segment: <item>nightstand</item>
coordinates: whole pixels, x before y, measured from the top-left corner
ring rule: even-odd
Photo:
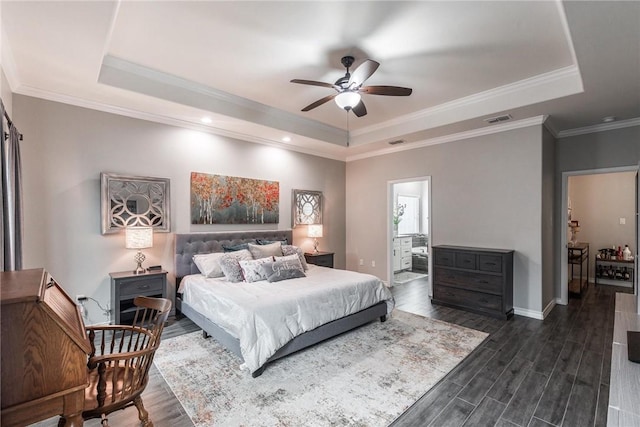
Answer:
[[[160,297],[167,298],[167,271],[160,270],[148,272],[141,274],[135,274],[131,271],[110,273],[111,281],[111,324],[132,324],[135,308],[133,301],[136,296]]]
[[[334,252],[319,252],[317,253],[305,253],[304,255],[307,263],[325,267],[333,268],[334,264]]]

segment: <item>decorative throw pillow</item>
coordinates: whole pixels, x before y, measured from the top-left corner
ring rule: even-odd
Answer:
[[[248,244],[248,249],[251,253],[254,259],[259,259],[271,256],[282,256],[281,242],[275,242],[267,245]]]
[[[240,260],[251,260],[252,258],[251,253],[245,249],[224,254],[220,259],[220,265],[226,279],[231,282],[239,282],[243,281],[243,277],[242,270],[239,263]]]
[[[293,255],[288,255],[284,256],[274,257],[274,261],[291,261],[296,262],[296,260],[299,264],[299,258],[297,254],[291,254]]]
[[[276,282],[289,279],[306,277],[298,259],[291,261],[280,261],[270,262],[260,265],[268,282]]]
[[[212,278],[224,276],[220,264],[220,258],[225,254],[221,252],[216,253],[202,254],[197,254],[193,256],[193,260],[196,265],[201,273],[206,277]]]
[[[249,283],[262,280],[266,280],[266,276],[261,267],[264,263],[274,262],[272,257],[263,258],[254,260],[239,260],[239,264],[242,270],[242,272],[245,281]]]
[[[288,240],[285,238],[286,239],[278,240],[272,240],[260,239],[256,239],[257,243],[260,245],[267,245],[272,243],[279,242],[282,244],[280,245],[286,245],[288,244]]]
[[[248,249],[248,243],[240,243],[242,244],[232,245],[222,245],[223,251],[226,252],[232,252],[239,251],[244,249]]]
[[[282,251],[283,255],[287,256],[288,255],[297,254],[304,271],[308,270],[308,266],[303,252],[301,248],[291,245],[283,245],[282,247]]]

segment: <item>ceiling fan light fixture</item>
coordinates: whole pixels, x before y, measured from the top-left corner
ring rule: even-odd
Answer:
[[[337,95],[334,99],[336,103],[339,107],[348,111],[358,105],[361,99],[361,95],[357,92],[353,91],[343,91]]]

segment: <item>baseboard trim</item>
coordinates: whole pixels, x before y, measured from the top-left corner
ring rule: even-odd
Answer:
[[[514,314],[516,315],[542,320],[544,319],[543,314],[542,312],[528,309],[514,307]]]

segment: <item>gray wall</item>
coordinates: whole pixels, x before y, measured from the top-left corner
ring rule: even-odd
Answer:
[[[291,227],[291,194],[293,189],[317,190],[324,193],[324,237],[320,241],[321,248],[336,252],[336,266],[345,268],[345,163],[186,129],[149,122],[19,95],[13,95],[14,119],[23,134],[22,152],[25,204],[25,268],[46,267],[72,297],[81,293],[96,299],[106,306],[110,293],[109,273],[134,269],[133,251],[124,249],[124,235],[100,235],[100,172],[171,178],[172,232],[185,233],[189,232],[264,229],[286,229]],[[280,224],[261,226],[191,226],[190,221],[190,175],[191,171],[280,181]],[[144,251],[147,257],[146,265],[160,264],[170,272],[170,281],[173,288],[173,234],[155,233],[154,248]],[[306,229],[299,227],[294,230],[294,243],[306,250],[312,249],[312,241],[306,237]],[[103,322],[107,320],[90,301],[88,323]]]
[[[554,243],[555,228],[554,217],[554,213],[556,210],[554,194],[554,187],[556,144],[554,137],[546,128],[543,128],[542,194],[542,228],[541,232],[542,240],[542,258],[543,262],[542,277],[542,309],[552,308],[555,297],[554,274],[559,257],[558,247]]]
[[[431,176],[432,203],[431,207],[432,241],[434,245],[447,244],[495,248],[515,249],[514,305],[520,309],[542,312],[542,246],[541,236],[542,220],[543,150],[542,125],[521,129],[355,161],[347,163],[347,268],[371,273],[383,278],[388,277],[388,225],[390,221],[387,203],[388,181],[416,177]],[[364,266],[358,266],[358,259],[364,259]],[[375,261],[376,266],[371,268],[371,261]]]

